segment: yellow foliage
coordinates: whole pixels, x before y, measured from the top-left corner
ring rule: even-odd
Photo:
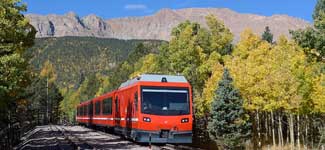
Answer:
[[[233,57],[226,59],[226,66],[230,71],[234,79],[234,84],[240,90],[242,95],[245,100],[244,105],[245,108],[252,111],[257,110],[263,110],[268,111],[282,108],[291,111],[298,109],[302,99],[301,95],[299,92],[299,88],[301,84],[300,79],[301,78],[298,73],[306,69],[306,58],[302,50],[294,43],[289,41],[284,37],[280,37],[277,43],[279,43],[273,47],[268,43],[262,40],[250,30],[245,30],[241,35],[241,40],[236,47],[233,54]]]
[[[313,89],[312,96],[311,95],[314,105],[314,112],[319,113],[325,113],[325,74],[321,74],[321,75],[314,79],[313,81],[314,85]]]
[[[110,83],[109,81],[109,77],[107,76],[103,76],[99,74],[96,74],[96,78],[100,81],[100,86],[98,90],[95,95],[95,96],[99,96],[105,93],[105,92],[109,92],[105,90],[107,89],[105,88],[109,87]]]
[[[243,58],[247,57],[247,53],[251,50],[255,49],[259,46],[262,41],[260,37],[254,34],[252,30],[248,28],[243,31],[240,36],[240,40],[238,44],[237,44],[235,49],[236,49],[233,53],[234,56],[239,55],[243,57]]]
[[[135,72],[133,72],[130,76],[130,78],[133,78],[138,76],[142,74],[149,73],[157,73],[157,68],[158,68],[156,60],[157,60],[157,56],[154,54],[149,54],[147,55],[142,58],[134,65],[135,67]]]
[[[233,35],[228,28],[227,29],[223,22],[213,15],[209,14],[211,15],[206,16],[206,22],[210,30],[212,35],[210,40],[211,46],[210,46],[212,50],[221,50],[225,48],[233,39]]]
[[[201,116],[205,114],[206,113],[210,112],[213,99],[215,96],[215,90],[217,89],[219,80],[221,79],[223,71],[223,66],[217,62],[215,62],[212,66],[212,74],[210,78],[205,82],[205,86],[203,90],[202,95],[197,97],[196,104],[197,115]]]
[[[55,72],[55,69],[52,63],[48,60],[43,64],[43,67],[40,73],[40,77],[43,78],[48,78],[48,82],[51,83],[52,83],[56,80],[57,76]]]

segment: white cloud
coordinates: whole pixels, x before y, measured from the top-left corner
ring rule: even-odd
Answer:
[[[128,4],[127,6],[126,4],[124,8],[128,10],[143,10],[147,9],[147,6],[143,4]]]

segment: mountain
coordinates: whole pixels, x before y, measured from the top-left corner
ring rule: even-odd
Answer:
[[[59,87],[77,86],[82,77],[86,77],[96,73],[109,75],[109,71],[117,65],[127,59],[129,54],[134,51],[137,45],[141,43],[145,45],[152,52],[157,52],[158,47],[162,41],[152,40],[125,40],[113,39],[90,37],[52,37],[48,38],[36,38],[34,46],[25,52],[26,58],[29,58],[29,60],[35,70],[41,70],[42,66],[47,59],[53,64],[57,74],[57,83]]]
[[[81,18],[73,12],[70,12],[64,15],[54,15],[54,14],[43,16],[44,15],[29,14],[25,15],[30,19],[31,24],[35,27],[38,32],[36,36],[39,37],[51,37],[74,36],[91,36],[105,38],[130,39],[145,39],[170,40],[170,33],[173,27],[177,26],[177,24],[186,20],[194,21],[206,26],[205,20],[205,16],[209,14],[213,14],[223,21],[228,28],[234,33],[236,42],[239,38],[240,34],[245,28],[250,28],[257,33],[260,34],[264,31],[265,26],[269,26],[275,38],[282,34],[289,36],[289,30],[294,30],[305,27],[310,25],[307,21],[285,15],[262,16],[253,14],[241,14],[226,8],[188,8],[184,9],[175,10],[169,9],[163,9],[151,16],[137,17],[129,17],[105,20],[93,14]]]

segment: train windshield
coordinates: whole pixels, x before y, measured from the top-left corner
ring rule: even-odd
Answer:
[[[154,88],[143,88],[142,91],[142,98],[141,109],[142,113],[146,114],[161,115],[186,115],[190,113],[189,96],[189,94],[188,89],[173,89],[163,88],[165,89],[159,88],[160,89]]]

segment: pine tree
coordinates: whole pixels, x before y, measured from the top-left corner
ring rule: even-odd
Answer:
[[[269,26],[266,26],[265,29],[264,33],[262,35],[262,40],[264,40],[270,43],[274,42],[273,41],[273,35],[270,30]]]
[[[230,75],[228,70],[225,68],[222,79],[219,83],[218,88],[216,91],[216,95],[212,104],[211,118],[208,125],[208,129],[210,137],[213,140],[224,149],[236,149],[241,148],[245,140],[249,137],[250,133],[251,124],[248,120],[248,116],[243,108],[243,100],[238,90],[232,84],[233,80]]]
[[[325,0],[318,0],[314,10],[313,17],[314,20],[317,20],[320,16],[321,18],[321,13],[324,13],[325,11]]]
[[[291,36],[292,34],[292,39],[294,39],[300,46],[304,48],[304,52],[308,55],[309,58],[318,60],[319,61],[325,62],[325,0],[318,0],[316,5],[314,11],[313,15],[314,27],[308,27],[305,29],[301,29],[294,31],[290,31]]]

